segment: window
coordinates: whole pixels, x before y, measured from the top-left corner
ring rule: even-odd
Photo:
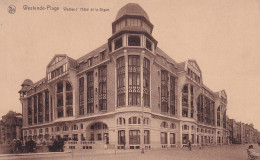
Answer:
[[[58,84],[57,82],[57,93],[59,93],[63,92],[63,82],[59,82]]]
[[[220,126],[220,118],[221,106],[219,106],[217,110],[217,126]]]
[[[171,76],[170,79],[170,114],[175,115],[175,77]]]
[[[141,44],[140,36],[136,35],[129,35],[128,38],[128,46],[140,46]]]
[[[37,96],[34,96],[33,100],[34,98],[34,124],[37,124]]]
[[[94,80],[93,73],[94,75],[93,70],[92,72],[88,72],[87,75],[87,113],[94,113]]]
[[[170,144],[175,144],[175,133],[170,133]]]
[[[144,118],[143,120],[143,124],[148,125],[150,125],[150,119],[148,118]]]
[[[43,123],[43,97],[42,93],[39,93],[38,96],[38,123]]]
[[[138,130],[130,130],[129,133],[129,142],[130,146],[132,144],[136,145],[134,144],[140,144],[140,131]]]
[[[122,47],[123,45],[122,37],[119,38],[114,41],[115,46],[115,50],[116,50]]]
[[[32,125],[32,98],[28,98],[28,125]]]
[[[48,122],[49,120],[49,95],[50,95],[48,90],[46,91],[45,92],[45,121]]]
[[[71,125],[71,130],[78,130],[78,126],[77,125],[73,125],[72,127]]]
[[[102,135],[101,134],[97,134],[97,139],[98,141],[102,140]]]
[[[100,111],[104,111],[107,110],[107,68],[106,66],[103,66],[99,67],[99,109]]]
[[[47,128],[45,128],[45,132],[46,134],[49,133],[49,129]]]
[[[69,118],[69,116],[73,116],[73,110],[72,106],[66,106],[66,114]]]
[[[63,126],[63,131],[68,131],[68,126]]]
[[[100,53],[100,59],[101,61],[105,59],[105,54],[106,50],[105,50],[101,52]]]
[[[130,55],[128,58],[129,63],[128,64],[128,74],[129,92],[128,97],[129,105],[139,105],[141,104],[140,99],[141,99],[140,94],[140,60],[140,56]]]
[[[88,65],[90,68],[93,64],[93,57],[92,57],[88,59]]]
[[[118,58],[117,61],[117,106],[124,106],[125,104],[125,59],[123,55],[122,57]]]
[[[81,77],[79,80],[79,115],[84,115],[84,77]]]
[[[150,60],[146,58],[144,58],[143,63],[143,94],[144,106],[148,106],[149,108],[150,104]]]
[[[148,130],[144,130],[144,144],[150,144],[150,131]]]
[[[124,125],[125,123],[125,119],[121,117],[120,116],[117,120],[117,125]]]
[[[125,143],[125,130],[119,130],[118,133],[118,144],[121,145],[125,145],[126,141]]]
[[[127,26],[141,26],[141,20],[140,19],[132,18],[128,18],[127,21]]]
[[[168,143],[167,140],[167,133],[165,132],[161,132],[161,144],[167,144]]]
[[[199,96],[197,99],[197,116],[198,122],[203,122],[203,97],[204,96],[200,95]]]
[[[168,123],[166,122],[162,122],[161,125],[161,127],[166,128],[168,128]]]
[[[150,40],[146,39],[146,48],[151,51],[152,51],[152,42]]]
[[[128,121],[129,124],[141,124],[141,119],[137,117],[130,117]]]
[[[176,129],[176,124],[175,123],[171,123],[171,129]]]
[[[168,72],[166,71],[161,71],[161,112],[166,113],[168,112]]]
[[[182,128],[182,130],[189,130],[189,126],[187,125],[183,125]]]
[[[57,132],[60,131],[60,127],[56,127],[56,130]]]

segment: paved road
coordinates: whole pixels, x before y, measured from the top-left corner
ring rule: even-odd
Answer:
[[[77,160],[247,160],[247,155],[246,150],[249,145],[231,145],[227,146],[209,147],[201,149],[193,149],[191,152],[186,149],[180,149],[158,150],[151,150],[147,151],[143,154],[141,154],[140,150],[130,151],[120,151],[120,153],[115,154],[114,152],[106,153],[96,153],[92,151],[77,153],[68,153],[50,154],[40,155],[32,154],[34,155],[4,157],[0,156],[0,159],[3,160],[9,159],[14,160],[16,159],[23,160],[72,160],[70,159]],[[260,153],[260,147],[254,145],[256,151]]]

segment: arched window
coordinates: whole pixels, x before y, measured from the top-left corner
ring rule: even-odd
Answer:
[[[129,120],[129,122],[127,123],[132,124],[140,124],[141,123],[141,119],[137,117],[130,117]]]
[[[117,120],[117,125],[125,125],[125,118],[119,117]]]
[[[93,130],[97,130],[108,129],[108,127],[105,123],[99,122],[96,123],[90,126],[90,129]]]
[[[164,128],[168,128],[168,123],[164,121],[164,122],[161,123],[161,127]]]
[[[182,130],[189,130],[189,126],[187,125],[183,125],[182,128]]]
[[[150,125],[150,119],[148,118],[144,118],[143,120],[143,124],[148,125]]]
[[[176,129],[176,124],[175,123],[171,123],[171,129]]]

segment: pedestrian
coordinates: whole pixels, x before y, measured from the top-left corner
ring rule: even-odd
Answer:
[[[248,156],[248,160],[256,160],[258,156],[259,158],[260,154],[255,151],[253,147],[253,145],[250,145],[247,150]]]
[[[191,144],[190,140],[188,140],[187,145],[189,150],[191,151]]]

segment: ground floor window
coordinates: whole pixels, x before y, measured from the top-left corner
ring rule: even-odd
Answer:
[[[189,135],[187,134],[183,134],[182,137],[182,142],[183,144],[187,144],[187,143],[189,139]]]
[[[140,144],[140,131],[138,130],[130,130],[129,133],[129,144]]]
[[[90,141],[94,141],[94,134],[91,134],[90,137]]]
[[[175,133],[170,133],[170,144],[175,144]]]
[[[150,144],[150,131],[148,130],[144,130],[144,144]]]
[[[199,145],[199,135],[197,135],[197,142]]]
[[[167,144],[167,133],[165,132],[161,132],[161,144]]]
[[[97,139],[98,141],[102,140],[102,135],[101,134],[97,134]]]
[[[121,145],[125,145],[125,130],[119,130],[118,133],[118,144]]]
[[[192,138],[192,143],[193,145],[195,140],[194,139],[194,134],[191,134]]]
[[[74,141],[78,141],[78,134],[73,134],[73,139]]]

